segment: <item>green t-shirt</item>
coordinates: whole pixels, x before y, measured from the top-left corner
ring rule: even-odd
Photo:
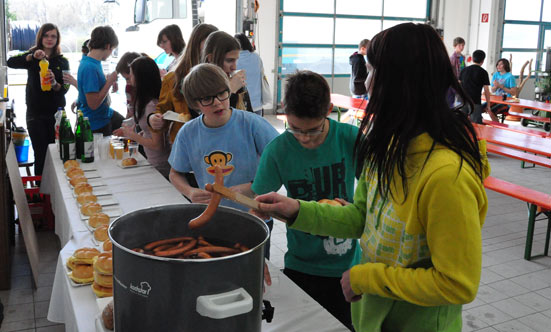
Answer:
[[[357,127],[347,124],[340,123],[330,119],[330,125],[329,132],[324,142],[318,147],[314,149],[303,148],[291,133],[285,132],[268,144],[263,152],[252,188],[257,195],[279,190],[283,184],[287,191],[287,196],[308,201],[313,200],[341,198],[351,202],[354,194],[355,166],[353,155],[354,145],[358,131]],[[330,277],[340,277],[342,273],[360,261],[361,252],[357,239],[341,239],[325,236],[319,236],[287,228],[288,251],[285,255],[285,267],[304,273],[312,275]]]

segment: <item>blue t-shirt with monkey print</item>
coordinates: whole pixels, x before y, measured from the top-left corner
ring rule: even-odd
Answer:
[[[257,114],[236,109],[232,109],[232,113],[228,122],[219,128],[210,128],[205,126],[202,115],[186,123],[177,134],[169,159],[170,167],[179,172],[194,172],[199,188],[204,188],[205,184],[214,182],[214,166],[219,165],[222,169],[224,176],[224,186],[229,187],[252,182],[255,177],[261,154],[268,143],[279,134],[270,123]],[[244,211],[249,210],[242,205],[223,199],[221,205],[237,208]]]

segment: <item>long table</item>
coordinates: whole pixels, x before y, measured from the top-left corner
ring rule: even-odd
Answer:
[[[76,203],[64,174],[63,167],[55,145],[50,145],[44,169],[41,191],[50,194],[56,219],[56,233],[60,237],[62,248],[58,258],[47,320],[65,324],[66,331],[80,331],[85,332],[102,331],[96,323],[99,309],[95,296],[90,286],[73,287],[67,276],[65,265],[66,259],[78,248],[95,246],[92,233],[86,228],[80,218]],[[272,265],[268,262],[273,284],[267,288],[264,299],[270,301],[275,310],[273,321],[269,323],[262,321],[262,331],[269,332],[312,331],[331,332],[348,331],[344,326],[315,301]],[[177,203],[188,203],[176,189],[151,166],[128,169],[121,169],[111,160],[95,161],[97,170],[119,204],[123,213],[150,206]]]
[[[551,157],[551,139],[527,135],[490,126],[480,125],[474,124],[480,139],[484,139],[488,142],[532,153],[549,157]]]

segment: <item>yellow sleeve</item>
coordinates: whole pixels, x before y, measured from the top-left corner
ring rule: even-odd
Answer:
[[[411,197],[418,202],[416,217],[426,232],[432,263],[423,268],[393,267],[380,263],[368,263],[356,266],[351,269],[351,287],[358,294],[372,294],[402,300],[422,306],[434,306],[448,304],[462,304],[471,302],[475,298],[480,280],[482,251],[481,230],[487,208],[487,199],[481,180],[464,163],[462,171],[458,174],[457,166],[446,166],[433,172],[425,183],[418,197]]]
[[[160,93],[159,100],[156,106],[156,112],[164,113],[169,110],[173,110],[174,107],[172,97],[173,97],[172,92],[173,91],[175,75],[174,72],[168,72],[162,80],[162,84]]]

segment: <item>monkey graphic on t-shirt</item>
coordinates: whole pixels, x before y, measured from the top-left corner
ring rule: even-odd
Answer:
[[[211,165],[205,169],[209,174],[214,175],[215,173],[215,166],[219,166],[222,170],[224,176],[228,175],[232,173],[234,169],[234,165],[227,165],[232,159],[233,157],[231,153],[226,153],[222,151],[212,151],[209,155],[204,157],[205,164]]]

